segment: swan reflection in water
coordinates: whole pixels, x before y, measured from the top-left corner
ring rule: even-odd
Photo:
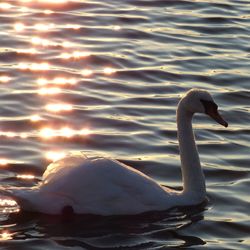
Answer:
[[[113,249],[121,248],[132,249],[148,249],[160,247],[180,247],[197,246],[207,244],[203,240],[196,236],[198,234],[189,226],[203,219],[203,212],[207,203],[203,203],[198,206],[173,209],[168,211],[148,212],[140,215],[120,216],[71,215],[67,217],[56,216],[52,216],[41,214],[22,212],[11,214],[6,222],[10,225],[13,225],[9,229],[8,233],[13,232],[12,238],[14,239],[22,236],[28,234],[34,239],[38,239],[48,237],[54,240],[60,247],[81,247],[85,249],[94,249],[98,248]],[[30,229],[35,227],[35,231]],[[188,231],[184,230],[188,227]]]

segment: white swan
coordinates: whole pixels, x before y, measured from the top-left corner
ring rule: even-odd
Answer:
[[[205,181],[201,167],[193,133],[191,121],[194,113],[206,113],[216,121],[226,127],[228,125],[219,114],[217,110],[217,106],[208,92],[197,89],[192,89],[179,101],[177,113],[178,136],[180,151],[181,165],[183,181],[183,191],[177,191],[161,186],[151,178],[140,172],[118,161],[100,157],[87,157],[80,153],[70,155],[49,165],[43,176],[41,183],[31,188],[13,188],[5,192],[14,197],[23,210],[40,212],[47,214],[60,214],[65,211],[70,210],[77,214],[116,215],[124,215],[137,214],[149,211],[165,210],[177,206],[186,206],[200,204],[205,198],[206,192]]]

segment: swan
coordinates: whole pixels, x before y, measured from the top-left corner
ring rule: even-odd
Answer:
[[[226,128],[228,124],[217,111],[218,107],[211,96],[207,91],[198,89],[192,89],[183,96],[179,102],[177,110],[177,126],[183,184],[182,192],[162,186],[150,177],[135,169],[116,160],[102,157],[89,157],[80,152],[76,153],[70,153],[64,158],[54,162],[49,165],[43,175],[40,183],[33,187],[27,188],[13,187],[4,191],[17,202],[22,210],[37,212],[54,215],[62,214],[66,211],[71,211],[76,214],[113,215],[132,215],[152,211],[166,210],[178,206],[186,206],[197,205],[204,201],[206,197],[205,179],[202,171],[192,128],[192,118],[195,113],[205,113]]]

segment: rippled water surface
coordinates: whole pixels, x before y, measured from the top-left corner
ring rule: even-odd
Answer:
[[[0,200],[0,244],[10,249],[64,249],[73,247],[80,249],[160,249],[186,247],[193,249],[250,249],[249,193],[250,183],[249,171],[250,127],[250,73],[250,2],[237,0],[186,0],[182,1],[164,0],[125,0],[121,1],[75,0],[35,0],[23,1],[0,1],[0,169],[1,186],[32,186],[39,181],[48,163],[63,156],[68,150],[81,150],[91,153],[106,155],[120,160],[151,176],[162,184],[178,188],[182,186],[176,133],[175,110],[180,96],[193,86],[208,90],[212,93],[229,125],[227,129],[219,126],[206,117],[199,115],[194,119],[196,138],[206,178],[209,203],[197,207],[139,216],[98,218],[85,216],[64,220],[46,215],[13,213],[14,208],[5,199]]]

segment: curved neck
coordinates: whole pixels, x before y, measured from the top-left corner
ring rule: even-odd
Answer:
[[[179,146],[181,162],[181,166],[183,183],[183,194],[190,194],[193,198],[197,197],[197,198],[201,199],[205,198],[205,194],[206,190],[205,185],[205,179],[201,167],[198,153],[193,132],[192,125],[192,120],[193,114],[186,109],[184,104],[181,101],[178,106],[177,113],[177,125]]]

